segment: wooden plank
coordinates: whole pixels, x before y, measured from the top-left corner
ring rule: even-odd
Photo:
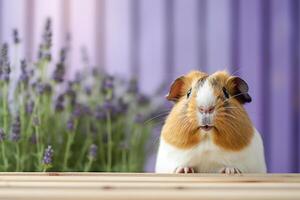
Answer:
[[[98,172],[0,172],[0,177],[3,176],[110,176],[125,177],[123,176],[134,177],[166,177],[190,177],[188,176],[197,177],[221,177],[226,176],[222,174],[210,173],[206,173],[184,174],[178,174],[156,173],[120,173]],[[267,174],[259,173],[257,174],[253,173],[249,173],[247,174],[241,174],[241,176],[248,177],[299,177],[300,179],[300,174],[298,173],[273,173]],[[230,176],[228,177],[232,177],[234,176]]]
[[[29,199],[121,199],[146,199],[170,199],[174,200],[179,199],[245,199],[300,199],[300,174],[244,174],[240,176],[227,176],[220,174],[192,174],[184,175],[180,174],[124,173],[33,173],[28,173],[0,173],[0,199],[20,199],[24,200]]]
[[[82,174],[70,173],[51,173],[47,175],[47,173],[34,174],[30,173],[25,174],[11,173],[4,173],[0,175],[0,181],[64,181],[83,182],[87,181],[100,182],[116,181],[131,182],[175,182],[214,182],[212,183],[221,182],[296,182],[296,183],[300,182],[300,176],[297,174],[269,174],[265,175],[255,174],[246,174],[239,176],[229,176],[218,174],[193,174],[191,175],[173,174],[125,174],[93,173]]]
[[[0,198],[7,199],[23,199],[21,200],[30,199],[133,199],[131,200],[139,199],[143,199],[147,200],[154,199],[195,199],[260,199],[299,199],[300,191],[278,190],[273,190],[267,191],[263,190],[249,191],[248,189],[242,190],[219,190],[215,191],[209,190],[194,191],[184,190],[178,190],[174,191],[170,190],[163,190],[159,191],[153,190],[139,190],[117,191],[105,190],[107,191],[97,190],[92,191],[88,190],[80,191],[81,190],[69,189],[59,190],[55,189],[49,190],[39,190],[35,189],[31,190],[19,189],[21,190],[11,189],[6,189],[1,191]]]
[[[165,182],[116,182],[112,181],[108,182],[92,182],[88,181],[84,182],[75,182],[63,181],[57,182],[35,181],[36,182],[28,181],[24,181],[20,182],[16,181],[0,181],[0,189],[10,188],[23,189],[61,189],[79,189],[83,190],[88,189],[110,189],[119,190],[142,189],[152,190],[154,189],[158,190],[169,189],[183,189],[187,190],[210,189],[212,190],[217,189],[233,189],[238,190],[243,189],[262,190],[260,189],[269,190],[277,189],[294,190],[300,190],[300,183],[272,183],[270,182],[266,183],[246,182],[242,184],[240,182],[232,183],[210,183],[178,182],[170,182],[166,184]]]

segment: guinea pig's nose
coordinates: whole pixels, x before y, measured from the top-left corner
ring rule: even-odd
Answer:
[[[211,106],[207,107],[203,106],[199,106],[199,111],[201,114],[212,113],[214,111],[215,107],[216,106]]]

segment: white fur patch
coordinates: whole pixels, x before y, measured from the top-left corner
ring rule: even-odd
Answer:
[[[244,149],[240,151],[236,152],[231,151],[227,151],[219,147],[213,143],[210,137],[207,137],[201,141],[198,145],[192,148],[184,150],[175,147],[167,143],[161,137],[160,145],[157,157],[156,167],[155,171],[159,173],[172,173],[178,167],[192,167],[198,172],[203,173],[207,172],[212,173],[218,173],[222,168],[227,167],[233,167],[239,169],[243,173],[266,173],[266,167],[264,155],[264,150],[263,145],[260,134],[254,128],[254,136],[250,144]]]
[[[206,80],[202,86],[198,89],[197,96],[196,98],[198,106],[208,107],[213,106],[214,106],[216,99],[213,88],[208,80]]]
[[[215,97],[213,88],[210,83],[210,82],[206,80],[202,86],[198,89],[197,96],[196,95],[197,106],[200,107],[208,108],[215,105],[216,97]],[[213,121],[214,113],[203,113],[197,112],[197,114],[200,126],[201,125],[212,125],[213,123]]]

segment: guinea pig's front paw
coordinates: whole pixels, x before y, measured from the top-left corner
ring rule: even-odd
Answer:
[[[177,167],[174,171],[174,173],[185,173],[183,174],[191,173],[195,173],[194,169],[191,167]]]
[[[237,168],[231,167],[225,167],[223,168],[218,172],[223,173],[227,175],[238,174],[239,176],[242,172]]]

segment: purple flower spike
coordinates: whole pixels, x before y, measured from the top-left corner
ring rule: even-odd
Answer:
[[[105,100],[102,106],[103,110],[107,112],[112,112],[114,110],[114,106],[113,102],[109,100]]]
[[[89,96],[92,94],[92,90],[91,86],[85,86],[84,89],[85,93]]]
[[[0,142],[4,141],[5,137],[5,133],[3,129],[1,127],[0,130]]]
[[[95,111],[94,115],[97,120],[101,120],[105,119],[106,115],[105,111],[101,108],[103,107],[97,106],[95,110]]]
[[[57,98],[54,103],[55,111],[60,112],[64,110],[64,99],[65,99],[63,94],[60,94]]]
[[[140,124],[144,123],[145,121],[145,117],[141,114],[137,114],[134,119],[135,123]]]
[[[44,165],[47,165],[48,166],[52,164],[53,159],[53,155],[54,151],[51,146],[52,145],[48,145],[48,146],[45,150],[43,160]]]
[[[137,100],[139,104],[143,106],[144,105],[148,105],[150,102],[149,96],[148,98],[147,96],[140,94],[137,95]]]
[[[19,78],[19,81],[25,84],[26,85],[28,85],[28,83],[30,75],[28,71],[27,70],[27,64],[25,60],[22,60],[21,63],[21,74]]]
[[[15,119],[12,125],[11,129],[11,133],[10,137],[12,141],[16,142],[19,141],[20,137],[20,133],[21,129],[20,131],[21,127],[19,114]]]
[[[74,120],[73,119],[69,119],[67,122],[67,128],[69,131],[73,131],[74,129]]]
[[[128,104],[124,102],[124,100],[123,99],[119,99],[118,102],[118,104],[116,106],[116,113],[121,114],[127,113],[126,112],[128,108]]]
[[[19,44],[20,42],[19,34],[17,29],[14,29],[13,32],[13,39],[15,44]]]
[[[90,146],[89,152],[89,156],[91,159],[95,159],[97,155],[97,151],[98,149],[97,145],[93,144]]]
[[[105,92],[106,92],[113,89],[114,87],[114,80],[113,76],[108,76],[110,75],[106,76],[103,80],[102,85],[102,91]]]
[[[30,115],[33,113],[35,103],[34,105],[34,101],[30,100],[31,101],[27,102],[26,107],[26,113]]]
[[[46,83],[45,84],[41,83],[38,83],[35,85],[37,93],[41,95],[45,93],[49,94],[50,93],[52,92],[52,88],[50,84]]]
[[[139,90],[138,89],[138,84],[137,79],[133,78],[135,79],[131,79],[129,85],[128,89],[128,93],[137,94]]]
[[[10,66],[10,64],[8,56],[8,44],[6,43],[4,43],[1,48],[0,64],[1,70],[0,68],[1,79],[7,82],[9,81],[9,75],[11,71]]]

